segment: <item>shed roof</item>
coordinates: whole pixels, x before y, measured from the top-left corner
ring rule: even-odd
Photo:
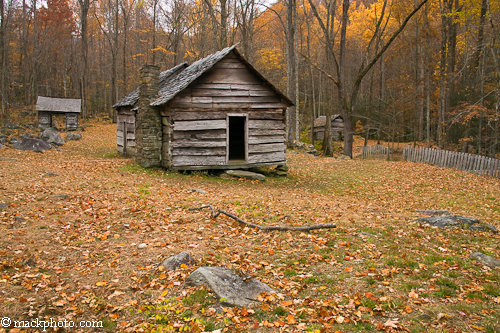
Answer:
[[[197,61],[192,64],[177,75],[165,85],[159,89],[158,97],[150,104],[153,106],[159,106],[165,104],[173,98],[180,92],[186,88],[198,78],[212,68],[216,64],[230,53],[232,52],[257,76],[277,94],[290,106],[294,105],[292,101],[275,87],[254,68],[236,49],[237,44],[226,48]]]
[[[81,113],[81,99],[56,98],[48,97],[38,96],[37,100],[36,109],[37,111],[58,112],[62,112]]]
[[[314,127],[324,127],[326,124],[326,116],[320,116],[314,120]],[[337,119],[343,119],[341,115],[339,114],[335,114],[331,116],[331,120],[332,122]]]
[[[160,73],[160,77],[159,88],[160,90],[178,74],[184,69],[188,67],[187,63],[182,63],[170,69]],[[139,99],[139,87],[138,87],[128,95],[122,99],[112,106],[114,108],[118,107],[131,106],[135,105]]]

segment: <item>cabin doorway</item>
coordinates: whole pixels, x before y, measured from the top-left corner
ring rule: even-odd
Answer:
[[[233,162],[239,162],[237,161],[246,162],[247,151],[246,128],[247,119],[246,115],[240,115],[236,116],[228,116],[228,161]]]

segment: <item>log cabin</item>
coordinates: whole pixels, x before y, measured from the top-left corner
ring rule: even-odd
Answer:
[[[182,64],[160,74],[159,67],[146,64],[140,71],[140,87],[113,106],[117,112],[117,143],[119,152],[134,157],[139,164],[145,167],[161,167],[172,170],[243,169],[271,165],[281,166],[286,164],[285,123],[285,115],[287,107],[292,106],[292,102],[257,71],[238,51],[234,45],[199,60],[190,65]]]
[[[342,133],[344,129],[344,122],[342,117],[339,113],[331,116],[331,132],[332,140],[337,141],[342,140]],[[326,116],[320,116],[314,120],[314,136],[315,140],[323,140],[325,131],[326,121]]]

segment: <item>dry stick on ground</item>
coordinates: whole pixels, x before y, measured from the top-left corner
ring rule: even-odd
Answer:
[[[266,231],[276,230],[287,231],[307,231],[319,229],[327,229],[336,228],[336,224],[333,223],[319,224],[312,225],[300,227],[274,226],[262,226],[255,224],[247,222],[236,216],[230,213],[223,210],[217,209],[217,213],[215,208],[211,205],[204,205],[204,206],[193,208],[187,209],[191,211],[197,210],[201,210],[206,208],[210,208],[212,212],[212,217],[217,218],[221,214],[223,214],[246,226],[253,228]]]

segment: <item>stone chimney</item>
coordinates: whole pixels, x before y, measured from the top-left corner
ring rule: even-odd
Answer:
[[[139,165],[148,168],[161,166],[162,138],[162,132],[161,117],[158,109],[150,105],[152,98],[157,97],[159,85],[160,67],[153,65],[144,65],[140,70],[139,102],[136,120],[136,160]]]

